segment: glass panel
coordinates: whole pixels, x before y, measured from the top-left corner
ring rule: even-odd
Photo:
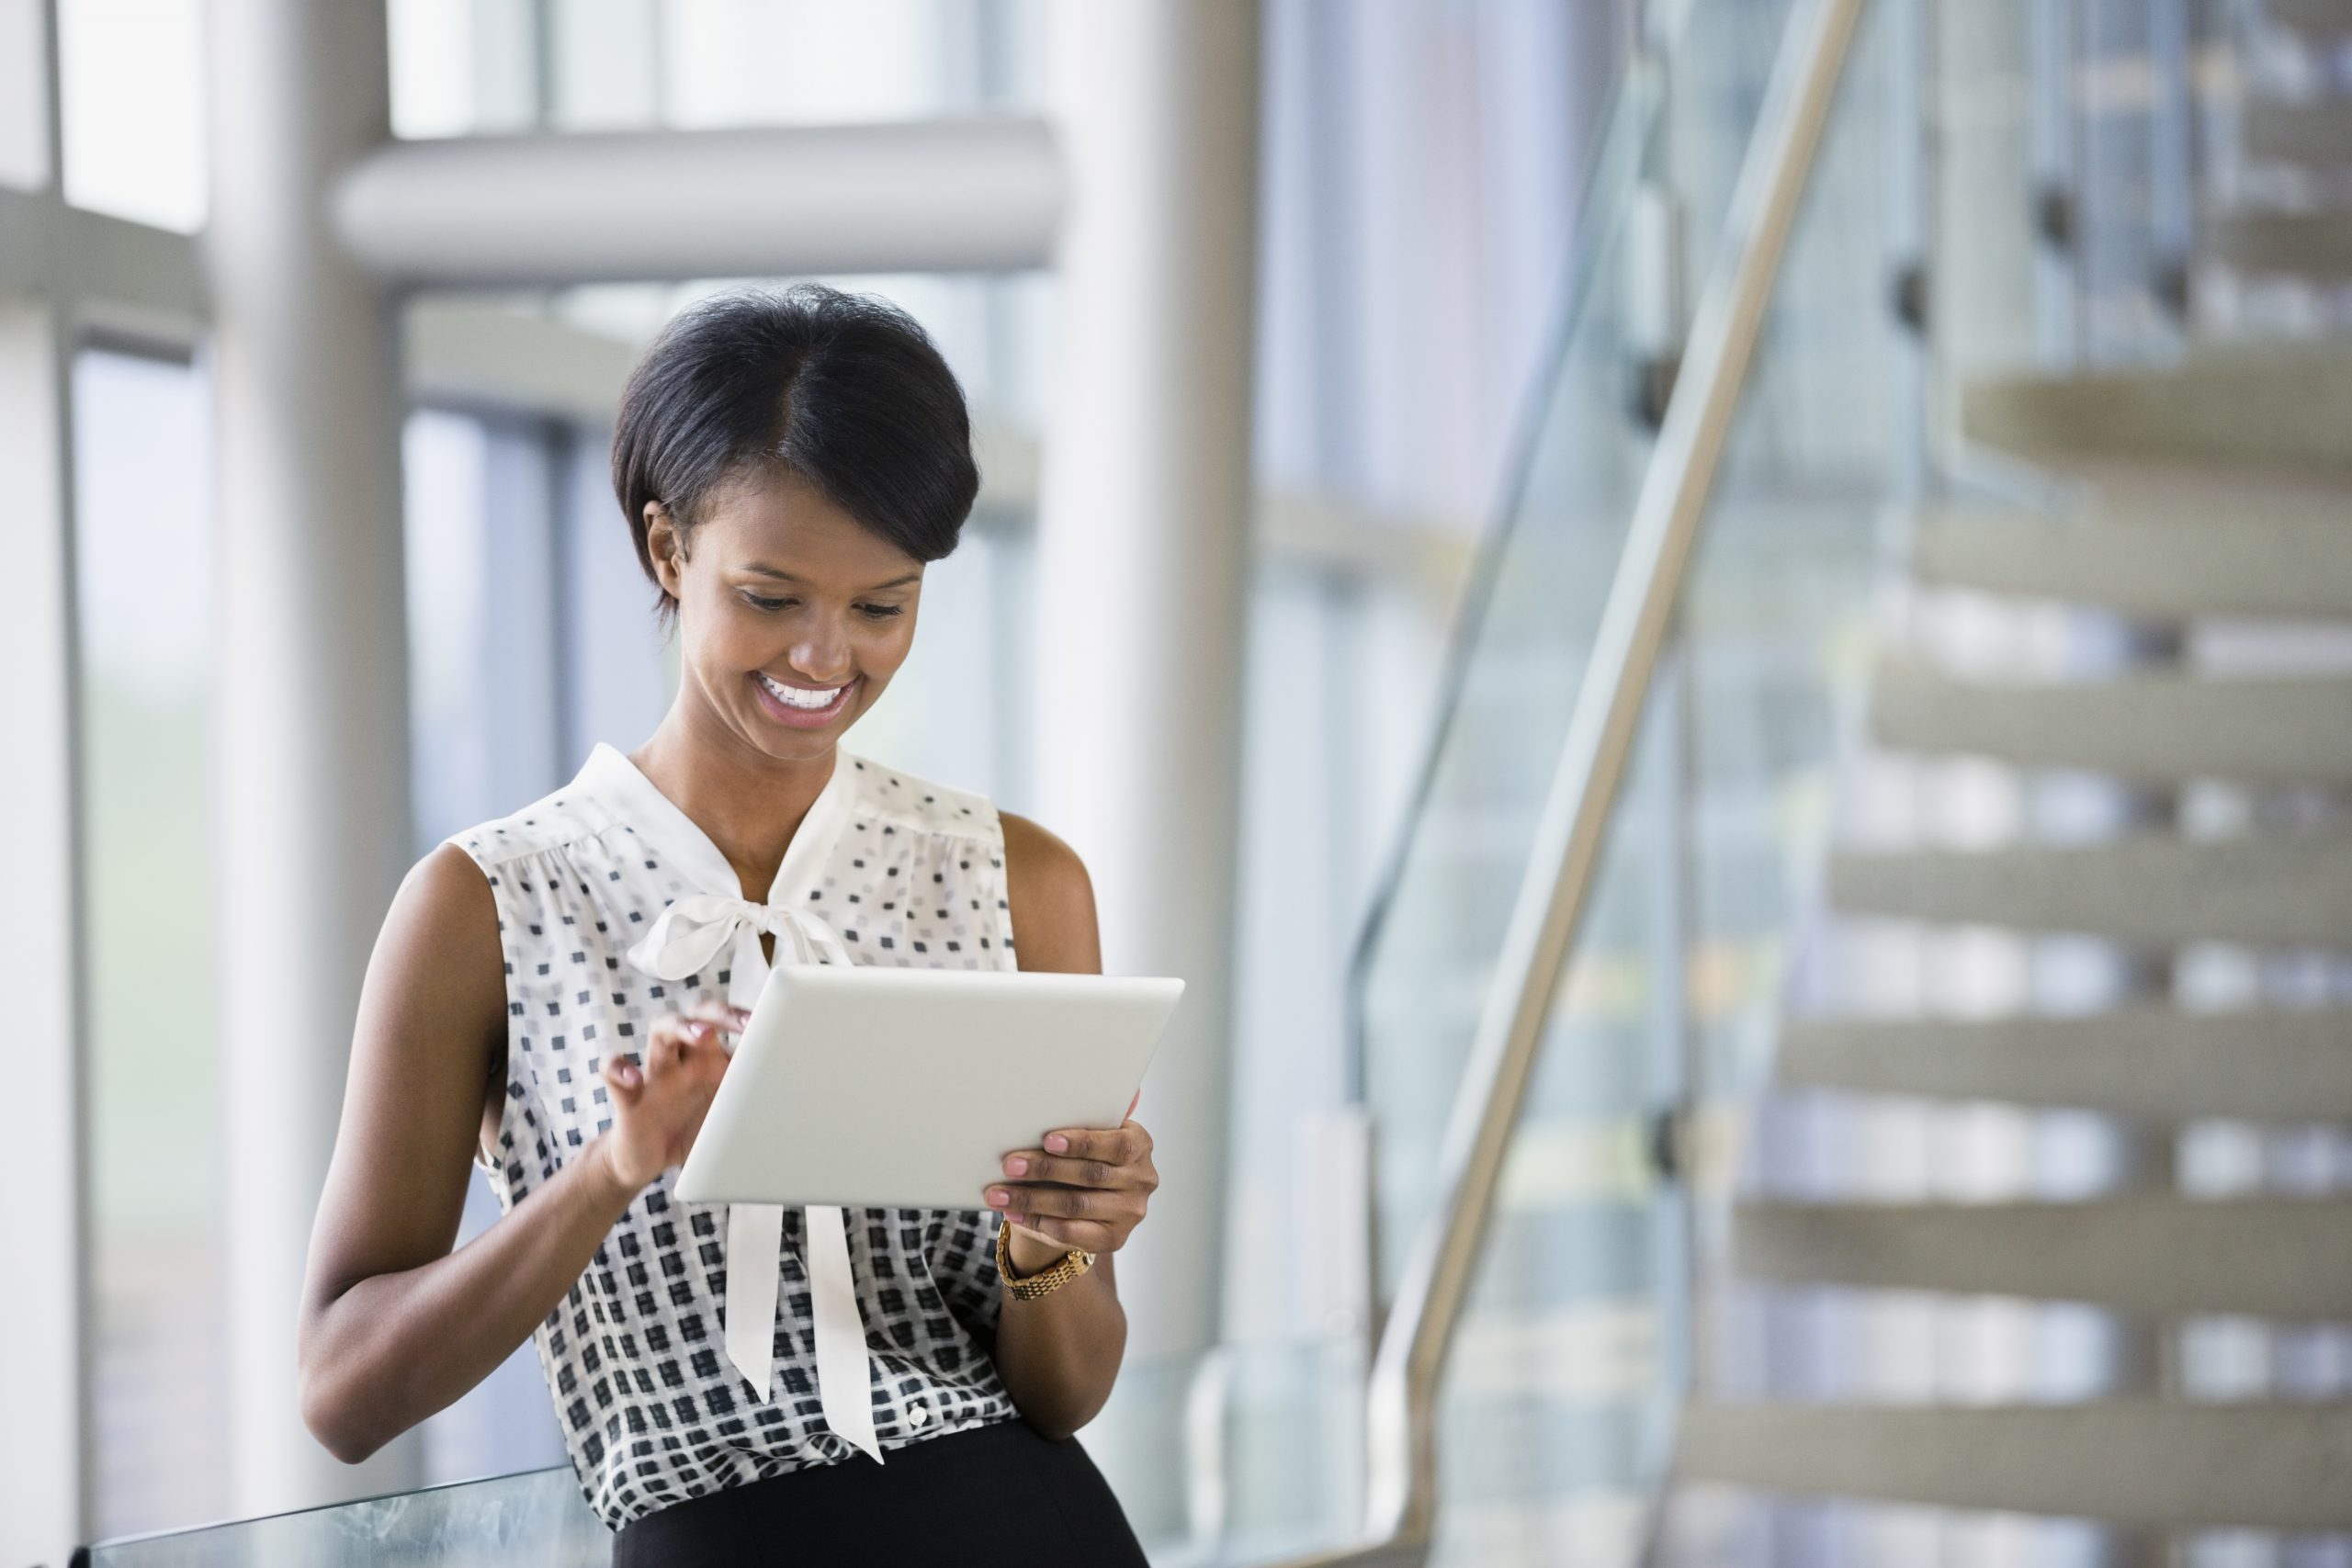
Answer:
[[[598,739],[629,750],[653,732],[670,707],[677,684],[676,638],[659,637],[654,613],[655,591],[643,573],[611,486],[611,431],[598,427],[572,432],[560,460],[562,492],[560,512],[564,614],[560,706],[564,718],[563,753],[575,770]]]
[[[1671,257],[1648,217],[1645,174],[1663,167],[1666,105],[1656,73],[1635,72],[1619,99],[1592,179],[1573,272],[1575,296],[1550,380],[1531,429],[1519,492],[1487,553],[1441,741],[1384,914],[1363,956],[1359,994],[1365,1098],[1377,1118],[1377,1247],[1381,1292],[1393,1292],[1406,1250],[1427,1213],[1438,1145],[1544,796],[1654,436],[1644,410],[1658,367],[1657,345],[1642,341],[1665,309],[1657,302],[1657,269]],[[1745,37],[1787,6],[1700,0],[1685,17],[1688,38]],[[1759,92],[1745,93],[1721,112],[1714,134],[1744,143]],[[1768,49],[1747,69],[1769,70]],[[1692,226],[1712,233],[1719,216]]]
[[[1679,1244],[1663,1179],[1651,1156],[1650,1111],[1670,1098],[1675,990],[1678,825],[1668,812],[1676,782],[1673,714],[1653,703],[1640,755],[1627,781],[1574,955],[1556,991],[1536,1075],[1509,1156],[1473,1294],[1450,1364],[1440,1415],[1441,1504],[1436,1563],[1634,1563],[1670,1438],[1677,1383],[1668,1374]]]
[[[1919,407],[1917,354],[1889,310],[1854,307],[1878,298],[1907,244],[1909,216],[1899,202],[1908,136],[1884,6],[1860,37],[1793,233],[1682,595],[1678,638],[1660,663],[1592,894],[1557,992],[1441,1401],[1439,1564],[1636,1563],[1651,1535],[1693,1346],[1693,1257],[1713,1262],[1726,1196],[1720,1130],[1755,1094],[1770,1055],[1828,831],[1829,777],[1860,703],[1872,581],[1911,476]],[[1473,660],[1489,659],[1499,618],[1554,659],[1544,705],[1511,709],[1522,726],[1544,725],[1541,750],[1521,760],[1525,802],[1483,818],[1495,864],[1483,913],[1454,906],[1495,947],[1623,526],[1623,507],[1580,535],[1598,559],[1561,552],[1490,604]],[[1556,447],[1589,448],[1593,431],[1544,426],[1530,499],[1591,496],[1592,466],[1559,463]],[[1470,1015],[1465,1011],[1429,1086],[1451,1100]],[[1714,107],[1758,101],[1761,83],[1719,74],[1707,78]],[[1494,722],[1478,739],[1488,761],[1527,742]],[[1457,713],[1448,746],[1471,744],[1470,714]],[[1677,167],[1706,168],[1685,134]],[[1413,1175],[1387,1166],[1385,1202]],[[1768,71],[1773,50],[1750,51],[1747,70]],[[1384,1134],[1397,1123],[1396,1101],[1381,1097]],[[1523,533],[1546,516],[1533,504],[1514,524]]]
[[[515,1562],[556,1568],[594,1568],[610,1561],[612,1536],[587,1506],[571,1469],[564,1467],[155,1537],[101,1544],[89,1552],[90,1568],[256,1568],[263,1564],[302,1564],[306,1568],[393,1568],[405,1564],[433,1564],[439,1568],[486,1568]]]
[[[557,458],[546,425],[427,410],[410,416],[403,439],[404,533],[411,662],[413,765],[418,854],[425,853],[451,833],[514,809],[569,779],[578,759],[567,759],[559,739],[557,557],[553,534]]]
[[[59,0],[64,196],[74,205],[185,232],[202,227],[207,209],[200,6],[198,0]]]
[[[1113,1401],[1184,1412],[1182,1424],[1159,1424],[1139,1445],[1114,1435],[1148,1436],[1110,1411],[1080,1438],[1114,1485],[1154,1561],[1170,1563],[1247,1562],[1336,1543],[1361,1527],[1361,1439],[1367,1346],[1359,1337],[1235,1348],[1128,1366]],[[311,1568],[528,1563],[585,1568],[609,1562],[612,1538],[585,1505],[572,1470],[558,1467],[262,1518],[101,1544],[90,1552],[90,1568],[248,1568],[257,1564],[300,1563]]]
[[[1696,1048],[1691,1092],[1728,1111],[1757,1095],[1791,988],[1805,911],[1818,906],[1818,879],[1830,826],[1835,765],[1855,750],[1872,642],[1870,597],[1884,569],[1903,561],[1911,509],[1919,497],[1924,350],[1888,307],[1856,309],[1856,300],[1885,300],[1887,280],[1908,254],[1912,217],[1890,194],[1905,189],[1917,131],[1905,94],[1901,6],[1867,9],[1782,266],[1764,336],[1747,379],[1682,602],[1690,951],[1687,1005]]]
[[[225,1407],[214,1027],[212,756],[213,649],[207,388],[201,375],[185,367],[88,351],[74,361],[73,415],[86,839],[85,949],[88,964],[92,1287],[96,1325],[90,1397],[96,1527],[105,1534],[156,1529],[227,1512],[226,1450],[214,1438]]]
[[[1105,1409],[1080,1436],[1153,1561],[1174,1565],[1261,1562],[1295,1552],[1330,1548],[1354,1537],[1362,1528],[1363,1395],[1369,1344],[1359,1335],[1214,1348],[1205,1353],[1127,1361]]]
[[[561,438],[548,423],[425,410],[409,417],[403,441],[404,546],[410,644],[415,853],[427,854],[449,833],[509,811],[560,784],[578,765],[560,739],[558,572],[555,536]],[[429,1482],[451,1481],[562,1463],[565,1450],[536,1348],[526,1340],[486,1379],[423,1425],[424,1476]],[[496,1219],[500,1210],[485,1175],[470,1172],[457,1247],[463,1247]]]

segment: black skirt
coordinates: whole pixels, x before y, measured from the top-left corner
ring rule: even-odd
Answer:
[[[1145,1568],[1146,1556],[1107,1483],[1076,1439],[1051,1440],[1017,1417],[888,1450],[881,1465],[863,1456],[789,1472],[667,1506],[624,1526],[614,1540],[613,1568],[760,1568],[815,1564],[885,1567],[938,1562],[974,1568],[1065,1562],[1108,1568]]]

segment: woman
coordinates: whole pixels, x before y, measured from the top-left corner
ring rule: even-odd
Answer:
[[[342,1124],[311,1251],[300,1344],[305,1422],[330,1451],[354,1463],[477,1384],[526,1337],[534,1337],[582,1492],[616,1533],[616,1562],[1144,1561],[1117,1505],[1071,1435],[1103,1405],[1122,1357],[1125,1327],[1111,1267],[1158,1181],[1143,1128],[1067,1129],[1013,1155],[971,1212],[690,1206],[669,1195],[767,965],[829,953],[850,962],[1100,972],[1091,886],[1078,856],[1045,829],[972,795],[880,767],[839,745],[910,651],[924,563],[949,554],[978,487],[961,389],[919,325],[887,303],[806,285],[711,299],[673,321],[631,376],[616,423],[614,480],[639,558],[681,638],[680,694],[656,732],[630,754],[601,743],[571,783],[513,815],[454,836],[412,870],[392,903],[363,989]],[[481,1235],[452,1253],[472,1156],[485,1166],[504,1212]],[[931,1521],[955,1521],[953,1544],[909,1544]]]

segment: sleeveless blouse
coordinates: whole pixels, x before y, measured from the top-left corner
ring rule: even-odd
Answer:
[[[571,783],[511,815],[449,836],[483,869],[495,897],[509,1002],[507,1066],[494,1168],[484,1164],[503,1212],[513,1210],[612,1123],[600,1070],[608,1054],[631,1056],[657,1018],[729,996],[726,952],[705,972],[669,982],[637,968],[627,954],[673,901],[698,891],[741,897],[741,882],[711,840],[618,750],[600,741]],[[672,1196],[673,1170],[643,1189],[534,1338],[571,1458],[587,1502],[612,1529],[691,1496],[856,1453],[821,1421],[801,1211],[786,1211],[775,1300],[774,1400],[762,1400],[720,1348],[728,1264],[726,1204],[693,1204]],[[854,963],[974,969],[1016,967],[999,818],[988,798],[888,769],[837,747],[833,773],[790,846],[768,901],[788,897],[832,925]],[[843,1215],[869,1362],[874,1434],[883,1450],[1017,1416],[990,1355],[1001,1303],[993,1254],[997,1215],[974,1210],[851,1209]]]

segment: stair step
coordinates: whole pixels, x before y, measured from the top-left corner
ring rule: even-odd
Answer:
[[[1786,1025],[1777,1056],[1777,1074],[1783,1083],[1861,1092],[2078,1108],[2165,1122],[2205,1117],[2352,1120],[2352,1010],[2245,1010],[2207,1013],[2143,1008],[2080,1016],[2020,1016],[1978,1020],[1803,1019]]]
[[[1961,423],[1968,438],[2033,461],[2064,468],[2070,457],[2144,458],[2178,465],[2335,469],[2352,464],[2352,354],[2332,344],[2211,351],[2165,367],[1983,381],[1964,389]]]
[[[1838,852],[1829,859],[1829,902],[1847,913],[2051,931],[2079,932],[2161,946],[2208,941],[2270,944],[2340,945],[2352,936],[2352,833],[2273,832],[2202,842],[2154,834],[2084,847],[2026,846],[1972,852]]]
[[[2352,214],[2331,211],[2281,211],[2238,210],[2209,218],[2200,243],[2206,254],[2244,273],[2294,277],[2329,283],[2352,278]]]
[[[2220,496],[2185,516],[2157,516],[2144,497],[2107,492],[2088,519],[2060,519],[2022,513],[1934,511],[1917,518],[1914,536],[1915,572],[1926,582],[1989,592],[2081,602],[2154,617],[2245,615],[2352,615],[2352,496],[2329,489],[2320,491],[2296,513],[2278,496],[2258,500],[2246,518],[2220,515]]]
[[[1679,1416],[1677,1476],[1778,1491],[1829,1495],[1947,1507],[2091,1517],[2139,1528],[2181,1529],[2228,1527],[2305,1530],[2352,1529],[2352,1405],[2314,1404],[2199,1405],[2148,1400],[2122,1400],[2075,1406],[1973,1408],[1828,1407],[1785,1404],[1693,1404]]]
[[[2286,1318],[2334,1317],[2352,1306],[2352,1199],[2215,1199],[2128,1196],[2079,1202],[1890,1204],[1745,1203],[1738,1210],[1732,1236],[1736,1267],[1753,1279],[2090,1302],[2153,1316],[2232,1312]]]
[[[2322,37],[2352,33],[2352,5],[2346,0],[2264,0],[2261,9],[2265,17],[2275,26],[2290,30]]]
[[[2352,776],[2352,680],[2318,678],[2218,680],[2168,675],[2060,683],[1989,682],[1962,680],[1906,661],[1889,660],[1877,671],[1871,708],[1872,733],[1885,746],[1916,751],[1980,755],[2021,766],[2078,768],[2160,782],[2218,778],[2272,784],[2328,783]]]
[[[2284,103],[2257,100],[2245,104],[2240,119],[2241,144],[2245,154],[2256,159],[2324,167],[2352,165],[2352,100],[2323,99],[2305,103]]]

